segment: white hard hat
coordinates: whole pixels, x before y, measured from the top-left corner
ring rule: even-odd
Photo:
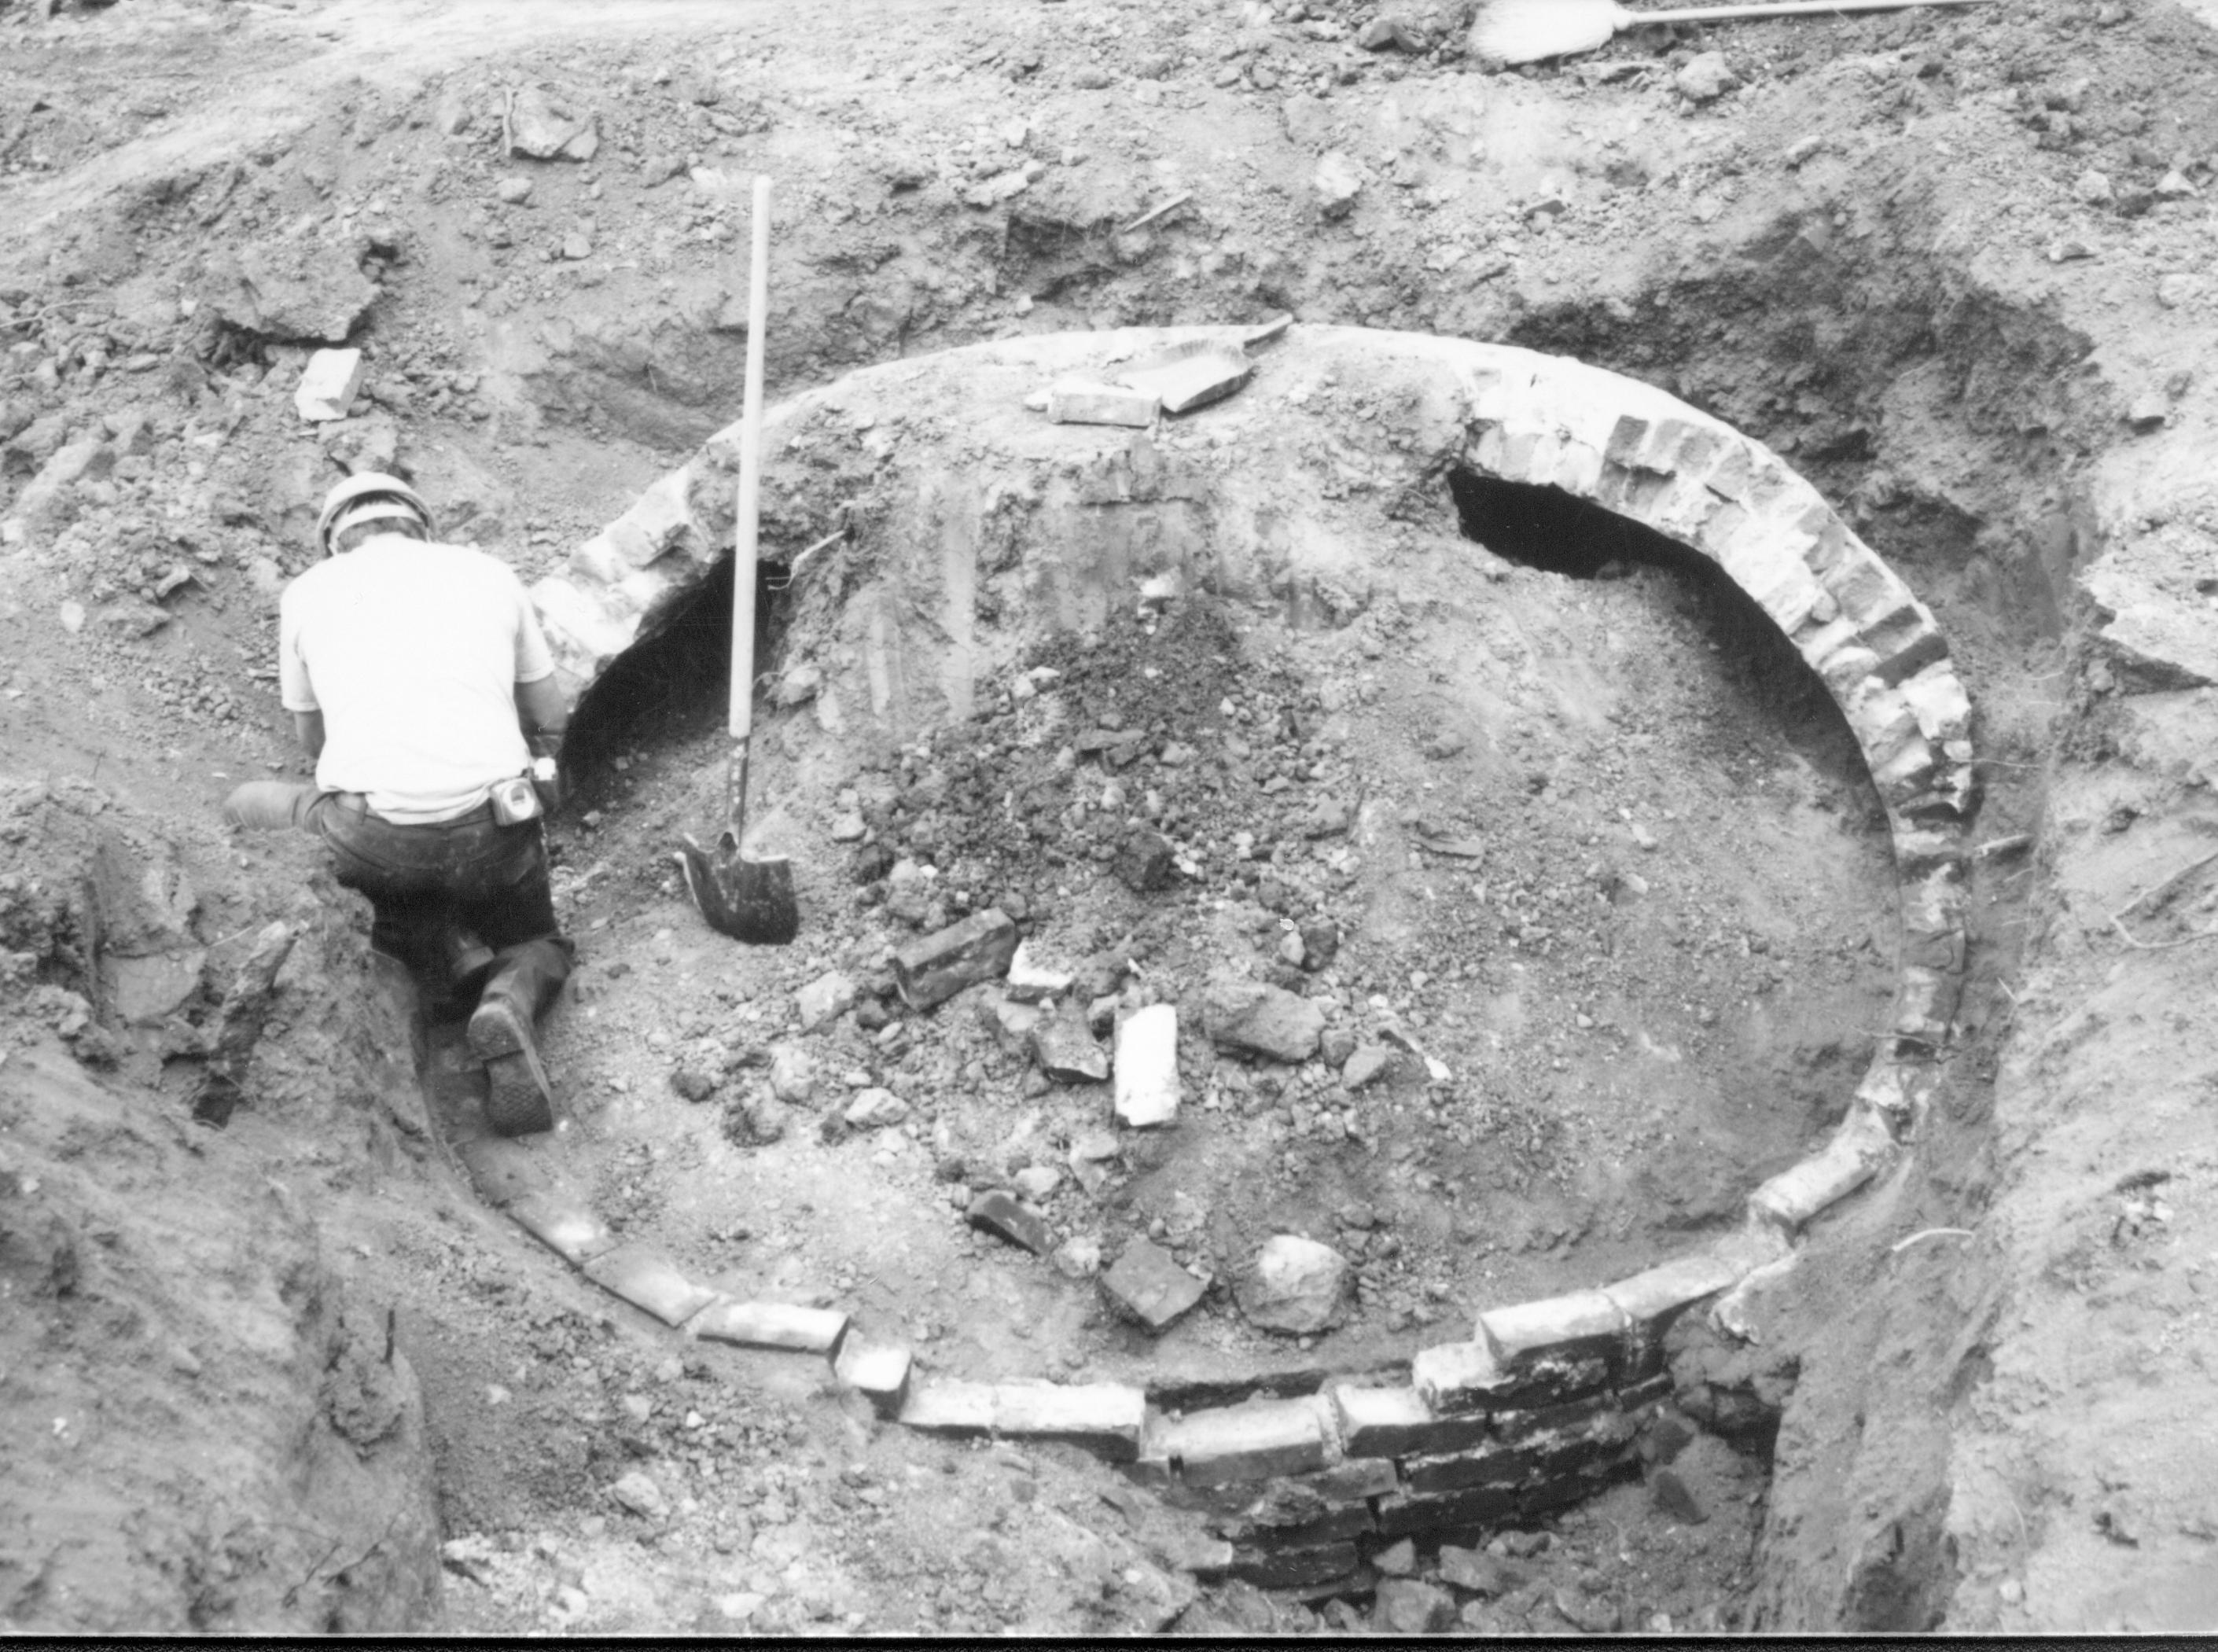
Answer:
[[[412,487],[397,477],[381,473],[360,473],[336,485],[327,494],[318,522],[316,534],[318,548],[329,555],[332,540],[340,529],[363,521],[388,517],[413,517],[428,534],[434,530],[430,506]]]

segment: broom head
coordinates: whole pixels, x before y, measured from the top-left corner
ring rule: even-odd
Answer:
[[[1468,39],[1470,53],[1489,67],[1508,67],[1592,51],[1608,44],[1628,17],[1614,0],[1481,0]]]

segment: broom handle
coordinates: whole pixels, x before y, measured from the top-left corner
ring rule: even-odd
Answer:
[[[1783,0],[1774,0],[1771,3],[1728,4],[1650,12],[1626,12],[1627,26],[1667,23],[1703,22],[1804,15],[1897,10],[1930,7],[1986,3],[1988,0],[1815,0],[1812,3],[1792,3]]]
[[[766,320],[771,179],[759,175],[753,183],[747,345],[735,517],[732,649],[728,729],[733,746],[728,772],[728,812],[735,832],[743,814],[752,716],[761,450],[761,422]]]

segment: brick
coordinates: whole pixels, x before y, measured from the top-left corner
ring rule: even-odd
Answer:
[[[1696,1253],[1671,1260],[1604,1288],[1604,1293],[1633,1324],[1651,1327],[1670,1320],[1692,1303],[1730,1288],[1740,1277],[1729,1265],[1711,1254]]]
[[[1330,1448],[1323,1407],[1316,1398],[1256,1401],[1229,1408],[1197,1413],[1169,1424],[1165,1432],[1167,1447],[1184,1482],[1197,1485],[1213,1485],[1301,1473],[1326,1466]]]
[[[1893,1061],[1883,1059],[1874,1063],[1856,1090],[1855,1105],[1868,1111],[1887,1126],[1891,1135],[1899,1134],[1912,1124],[1919,1113],[1922,1097],[1913,1085],[1911,1070]]]
[[[1293,1524],[1237,1515],[1226,1521],[1222,1529],[1232,1538],[1253,1549],[1310,1547],[1373,1533],[1378,1527],[1369,1501],[1360,1501],[1334,1507],[1325,1507]]]
[[[313,423],[325,423],[344,418],[358,392],[362,376],[362,351],[326,349],[315,350],[309,358],[294,393],[295,411],[303,420]]]
[[[574,1266],[617,1248],[618,1241],[585,1206],[542,1191],[524,1195],[509,1205],[506,1215]]]
[[[1515,1516],[1520,1503],[1515,1488],[1488,1486],[1426,1496],[1400,1491],[1380,1500],[1377,1510],[1379,1534],[1389,1538],[1447,1529],[1484,1525]]]
[[[1912,962],[1901,968],[1901,981],[1893,1006],[1891,1025],[1895,1034],[1938,1046],[1946,1042],[1953,1028],[1965,980],[1961,973],[1927,968]]]
[[[1330,1502],[1360,1500],[1386,1494],[1399,1483],[1394,1461],[1385,1457],[1359,1457],[1351,1456],[1328,1468],[1300,1477],[1298,1482]]]
[[[1254,366],[1242,348],[1211,341],[1173,345],[1131,364],[1118,376],[1126,387],[1155,395],[1166,414],[1183,414],[1230,396],[1248,382]]]
[[[1604,449],[1605,457],[1611,464],[1629,468],[1644,467],[1643,458],[1648,449],[1650,436],[1655,427],[1654,423],[1626,413],[1617,418]]]
[[[629,566],[620,556],[610,537],[605,533],[596,535],[573,551],[565,566],[572,576],[606,585],[616,585],[629,571]]]
[[[1969,737],[1972,704],[1952,665],[1942,660],[1932,664],[1901,680],[1899,686],[1923,732],[1934,742]]]
[[[1356,1573],[1360,1558],[1355,1544],[1348,1540],[1307,1549],[1243,1550],[1238,1554],[1230,1569],[1232,1576],[1261,1587],[1283,1588],[1336,1582]]]
[[[1745,497],[1757,463],[1756,451],[1744,440],[1729,439],[1702,480],[1704,486],[1722,498],[1738,502]]]
[[[741,1346],[819,1353],[834,1358],[852,1324],[849,1315],[838,1311],[780,1303],[724,1301],[705,1311],[691,1327],[697,1337]]]
[[[717,1300],[717,1293],[689,1281],[666,1259],[629,1245],[604,1253],[583,1263],[582,1271],[601,1288],[675,1327]]]
[[[1843,615],[1861,628],[1898,610],[1910,595],[1907,588],[1876,555],[1860,545],[1821,578],[1823,582],[1839,603]]]
[[[1144,1395],[1138,1388],[1112,1383],[1081,1384],[1013,1383],[997,1385],[993,1391],[994,1426],[999,1432],[1014,1438],[1053,1441],[1076,1445],[1111,1461],[1127,1462],[1138,1457],[1145,1411]]]
[[[1480,1412],[1490,1405],[1509,1382],[1490,1347],[1477,1340],[1422,1349],[1412,1360],[1412,1385],[1422,1401],[1435,1413]]]
[[[1539,1458],[1528,1449],[1492,1442],[1466,1451],[1404,1457],[1400,1463],[1405,1486],[1411,1495],[1428,1495],[1484,1486],[1514,1487],[1530,1474]]]
[[[1949,827],[1937,827],[1905,822],[1896,824],[1892,836],[1897,877],[1916,877],[1940,869],[1960,867],[1967,855],[1961,832]]]
[[[1115,1265],[1101,1277],[1100,1287],[1113,1306],[1158,1334],[1199,1302],[1205,1290],[1201,1282],[1178,1265],[1168,1253],[1144,1240],[1136,1239],[1129,1243]]]
[[[1582,1502],[1604,1490],[1617,1474],[1608,1469],[1596,1473],[1578,1472],[1562,1475],[1521,1489],[1517,1494],[1519,1518],[1527,1519],[1554,1513]]]
[[[1815,1155],[1765,1182],[1750,1197],[1750,1213],[1790,1233],[1870,1179],[1895,1151],[1892,1138],[1876,1124],[1862,1122],[1868,1116],[1852,1113],[1826,1147]]]
[[[1494,1418],[1494,1438],[1506,1444],[1517,1445],[1531,1439],[1583,1425],[1595,1418],[1620,1408],[1615,1389],[1605,1389],[1600,1393],[1563,1403],[1522,1410],[1496,1412]]]
[[[1154,424],[1160,411],[1160,399],[1153,391],[1071,380],[1055,384],[1049,392],[1048,416],[1053,423],[1145,428]]]
[[[896,986],[904,1002],[914,1010],[927,1010],[973,984],[999,978],[1005,972],[1015,951],[1018,938],[1014,922],[997,908],[988,908],[947,928],[895,950],[893,964]]]
[[[1345,1448],[1352,1456],[1400,1457],[1409,1453],[1452,1451],[1487,1439],[1489,1425],[1485,1412],[1442,1414],[1435,1412],[1412,1387],[1366,1388],[1335,1387],[1332,1395]]]
[[[1713,1242],[1708,1250],[1732,1268],[1741,1278],[1788,1255],[1793,1248],[1790,1241],[1772,1224],[1761,1221],[1750,1221],[1740,1229]]]
[[[994,1189],[981,1193],[970,1201],[966,1213],[970,1226],[990,1232],[1038,1255],[1046,1256],[1054,1247],[1053,1236],[1039,1213],[1004,1190]]]
[[[1114,1036],[1113,1107],[1117,1121],[1131,1128],[1155,1128],[1175,1123],[1180,1097],[1177,1061],[1177,1013],[1171,1005],[1151,1005],[1135,1012],[1118,1023]]]
[[[1701,546],[1708,526],[1725,504],[1695,481],[1681,473],[1650,495],[1647,490],[1641,490],[1642,518],[1663,533],[1689,546]]]
[[[552,576],[533,584],[530,593],[541,623],[559,658],[566,655],[579,675],[592,678],[631,644],[635,632],[609,615],[593,597],[566,581]]]
[[[846,1339],[833,1363],[833,1376],[841,1387],[863,1394],[881,1417],[897,1419],[907,1399],[912,1371],[912,1355],[907,1348],[891,1345],[872,1345],[852,1334]]]
[[[1504,467],[1507,461],[1509,433],[1499,422],[1484,425],[1466,448],[1466,460],[1471,467],[1497,478],[1508,474]]]
[[[1613,1353],[1627,1328],[1626,1315],[1603,1291],[1589,1290],[1488,1311],[1478,1315],[1479,1330],[1498,1364],[1513,1371],[1522,1364],[1589,1353]]]
[[[1581,440],[1569,437],[1561,443],[1553,459],[1550,483],[1559,489],[1584,498],[1591,495],[1601,478],[1604,461],[1600,450]]]
[[[1937,869],[1903,888],[1900,898],[1903,925],[1906,931],[1925,935],[1961,932],[1967,899],[1960,867]]]
[[[994,1428],[995,1392],[992,1384],[949,1380],[910,1389],[901,1406],[897,1418],[903,1428],[955,1439],[984,1438]]]

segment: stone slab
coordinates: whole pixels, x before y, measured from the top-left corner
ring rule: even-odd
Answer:
[[[1074,380],[1057,382],[1048,391],[1048,418],[1056,423],[1145,428],[1155,423],[1160,410],[1160,399],[1152,391]]]
[[[1077,1384],[1008,1383],[994,1387],[994,1420],[996,1431],[1007,1437],[1055,1441],[1076,1445],[1112,1462],[1131,1462],[1138,1457],[1145,1411],[1144,1395],[1138,1388],[1116,1383]]]
[[[1513,1488],[1487,1486],[1427,1496],[1400,1491],[1379,1500],[1377,1510],[1379,1532],[1386,1538],[1413,1536],[1434,1531],[1484,1526],[1514,1519],[1519,1508],[1518,1494]]]
[[[697,1337],[742,1346],[818,1353],[834,1358],[851,1326],[850,1316],[839,1311],[786,1304],[725,1300],[709,1308],[691,1327]]]
[[[718,1294],[688,1279],[666,1259],[640,1247],[623,1246],[584,1262],[582,1271],[603,1289],[671,1326],[680,1326],[716,1301]]]
[[[1127,1247],[1116,1263],[1101,1278],[1101,1288],[1113,1305],[1151,1331],[1160,1333],[1198,1303],[1205,1292],[1202,1283],[1177,1264],[1169,1253],[1145,1240],[1134,1240]]]
[[[990,1383],[951,1380],[940,1380],[910,1389],[900,1408],[897,1420],[904,1428],[952,1438],[980,1438],[992,1433],[994,1425],[994,1387]]]
[[[350,350],[318,350],[310,356],[294,393],[295,411],[303,420],[318,424],[344,418],[356,397],[362,376],[362,351]]]
[[[852,1334],[846,1339],[833,1364],[836,1381],[843,1387],[864,1395],[881,1417],[898,1419],[908,1396],[913,1364],[910,1351],[900,1346],[869,1343]]]
[[[1489,1419],[1484,1410],[1459,1414],[1437,1414],[1413,1387],[1365,1388],[1341,1385],[1331,1390],[1344,1447],[1353,1456],[1399,1457],[1413,1452],[1451,1451],[1480,1443],[1489,1436]]]
[[[1193,1414],[1166,1425],[1163,1439],[1185,1482],[1205,1486],[1299,1474],[1325,1467],[1331,1447],[1323,1408],[1315,1397],[1298,1400],[1255,1401],[1235,1407]]]
[[[1422,1349],[1412,1359],[1412,1385],[1421,1400],[1434,1412],[1441,1414],[1482,1412],[1502,1397],[1510,1382],[1491,1349],[1484,1342],[1475,1340]]]

